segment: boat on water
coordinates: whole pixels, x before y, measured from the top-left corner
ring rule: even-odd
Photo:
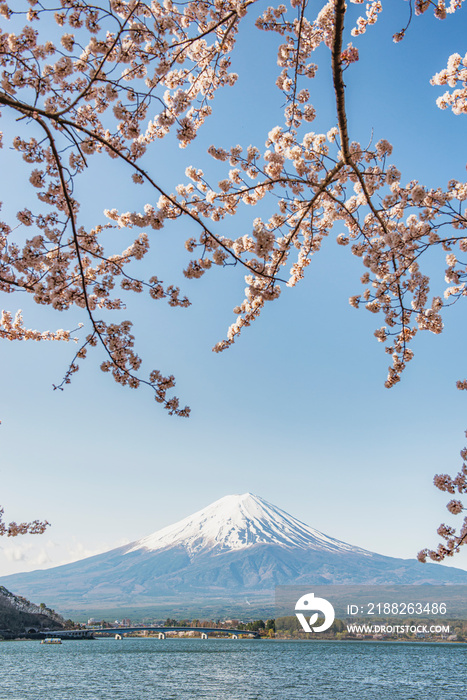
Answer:
[[[41,639],[41,644],[61,644],[62,642],[63,641],[59,638],[46,638],[42,640]]]

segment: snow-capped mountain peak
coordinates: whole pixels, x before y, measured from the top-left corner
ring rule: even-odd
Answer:
[[[334,539],[308,526],[279,508],[251,493],[240,495],[232,495],[226,496],[188,517],[174,524],[164,528],[130,545],[126,553],[138,550],[155,551],[177,546],[183,547],[190,556],[201,552],[215,550],[221,552],[244,549],[259,544],[271,544],[304,549],[366,553],[365,551]]]

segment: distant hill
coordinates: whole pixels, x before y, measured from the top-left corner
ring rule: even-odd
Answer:
[[[66,622],[59,614],[43,605],[36,605],[31,603],[23,597],[17,596],[12,593],[2,586],[0,586],[0,637],[6,638],[20,636],[24,634],[42,632],[47,630],[63,628],[66,626]]]
[[[275,585],[342,584],[467,584],[467,571],[435,564],[422,564],[414,559],[404,560],[376,554],[330,537],[296,519],[279,508],[252,494],[227,496],[183,520],[135,542],[99,555],[59,567],[0,578],[0,583],[20,594],[39,600],[48,600],[56,608],[69,611],[121,606],[150,606],[168,600],[200,605],[214,599],[221,601],[271,599]]]

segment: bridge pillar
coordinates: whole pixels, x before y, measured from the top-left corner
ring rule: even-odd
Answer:
[[[206,639],[207,641],[208,637],[208,634],[204,632],[202,632],[201,635],[201,639]]]
[[[163,632],[159,632],[158,637],[160,639],[164,639],[162,640],[166,639],[166,634]]]

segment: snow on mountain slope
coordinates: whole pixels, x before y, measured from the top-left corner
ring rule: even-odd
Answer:
[[[205,508],[174,524],[160,530],[131,544],[127,549],[127,553],[139,550],[155,551],[178,546],[185,548],[189,556],[213,550],[219,553],[231,550],[240,550],[259,544],[273,544],[294,548],[322,550],[336,552],[353,552],[370,556],[371,553],[327,536],[305,524],[274,505],[251,493],[240,495],[230,495],[222,498]]]

